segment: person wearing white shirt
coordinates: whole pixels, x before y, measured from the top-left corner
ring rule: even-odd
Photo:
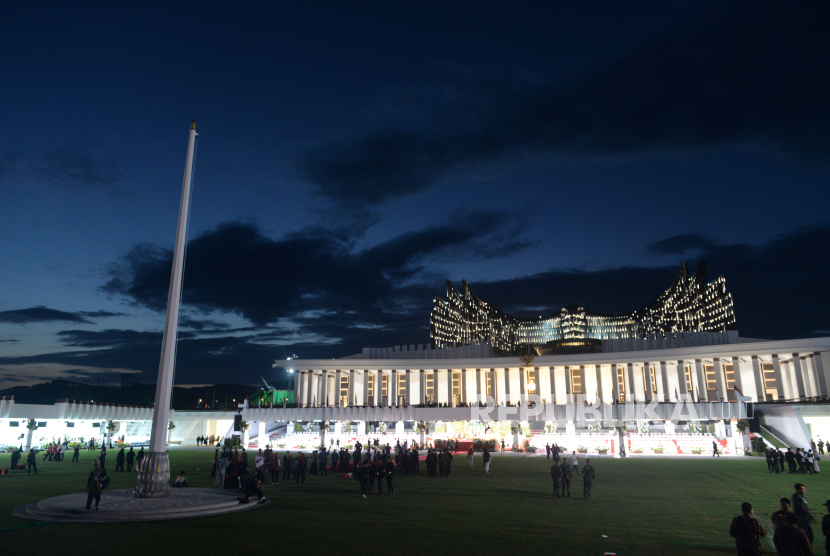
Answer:
[[[574,452],[573,450],[571,459],[572,461],[572,466],[573,472],[576,476],[580,476],[579,471],[578,460],[578,456],[575,450]]]

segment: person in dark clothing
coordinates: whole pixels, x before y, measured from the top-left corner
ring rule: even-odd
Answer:
[[[825,543],[825,547],[826,555],[830,556],[830,513],[826,514],[828,515],[823,516],[821,521],[822,531],[826,538]],[[830,500],[828,500],[823,504],[830,512]],[[819,443],[820,448],[822,445],[822,440]]]
[[[786,517],[786,522],[780,526],[776,528],[773,537],[774,545],[779,555],[784,556],[812,556],[813,553],[811,544],[804,531],[797,527],[797,519],[795,515],[790,513]]]
[[[387,495],[394,495],[396,492],[393,485],[394,469],[394,465],[393,461],[387,457],[385,465],[385,473],[387,485]]]
[[[797,518],[797,526],[805,532],[811,544],[813,543],[813,533],[811,525],[815,520],[813,511],[809,509],[807,501],[804,497],[806,494],[806,487],[798,482],[795,486],[795,493],[791,496],[793,504],[793,512]]]
[[[124,466],[126,458],[125,449],[122,447],[118,452],[116,456],[116,466],[115,470],[116,472],[120,471],[124,472]]]
[[[769,473],[773,473],[774,472],[773,463],[773,451],[771,448],[767,448],[765,455]]]
[[[239,504],[246,504],[250,502],[250,496],[256,496],[258,500],[258,503],[264,503],[268,500],[265,499],[263,494],[265,479],[261,469],[260,469],[248,477],[243,484],[243,489],[244,497],[239,499]]]
[[[789,515],[795,515],[790,511],[791,507],[791,501],[787,498],[781,498],[779,501],[780,509],[773,513],[771,517],[771,522],[773,526],[773,534],[778,527],[786,524]]]
[[[144,449],[145,448],[141,447],[136,457],[136,465],[140,470],[141,465],[145,458],[145,454]]]
[[[268,466],[271,474],[271,484],[279,484],[279,471],[280,465],[278,457],[272,457],[271,461],[270,461]]]
[[[321,449],[321,450],[318,456],[318,470],[319,474],[327,476],[328,471],[327,470],[328,453],[325,447]]]
[[[560,496],[560,490],[562,470],[561,470],[560,466],[554,463],[551,467],[551,474],[553,482],[553,498],[557,500]]]
[[[104,481],[107,476],[106,470],[100,466],[99,460],[95,460],[93,464],[93,470],[90,472],[86,489],[88,492],[88,496],[86,506],[86,510],[90,510],[93,499],[95,500],[95,508],[97,510],[100,503],[101,493],[104,487],[103,486]]]
[[[824,455],[824,449],[825,445],[824,441],[820,439],[817,445],[818,447],[818,452],[820,455]]]
[[[400,468],[399,472],[401,477],[409,474],[410,466],[410,455],[405,451],[400,454]]]
[[[785,461],[785,457],[783,452],[779,449],[777,451],[777,455],[779,463],[779,468],[781,473],[785,473],[785,467],[784,469]]]
[[[716,457],[714,456],[720,457],[720,454],[718,449],[718,445],[717,441],[713,441],[712,444],[713,448],[713,452],[712,457]]]
[[[766,536],[766,531],[754,517],[753,507],[749,502],[744,502],[741,507],[742,511],[741,515],[734,518],[731,523],[729,530],[729,534],[734,537],[739,556],[761,556],[762,552],[760,538]]]
[[[33,469],[37,476],[37,471],[36,458],[35,453],[33,447],[27,456],[27,475],[29,475]]]
[[[571,469],[566,460],[563,460],[560,466],[562,471],[562,485],[561,490],[563,498],[567,493],[567,497],[570,497],[570,488],[572,473]]]
[[[13,450],[11,457],[11,470],[16,470],[19,464],[19,462],[22,456],[20,448]]]
[[[300,453],[298,457],[296,468],[295,476],[295,480],[294,484],[304,484],[305,477],[306,465],[307,461],[304,454]]]
[[[592,490],[593,482],[595,478],[595,472],[593,468],[590,463],[591,459],[586,459],[586,464],[583,468],[584,499],[585,498],[589,499],[587,500],[592,500]]]
[[[105,467],[105,462],[107,454],[105,446],[102,446],[102,449],[99,455],[98,459],[100,463],[100,466],[103,470]]]
[[[291,463],[290,452],[286,452],[285,456],[283,458],[283,481],[290,480],[291,476]]]
[[[336,473],[339,469],[339,454],[336,450],[331,452],[331,471]]]
[[[76,444],[73,451],[73,459],[72,457],[71,463],[78,463],[79,461],[79,457],[80,445]]]

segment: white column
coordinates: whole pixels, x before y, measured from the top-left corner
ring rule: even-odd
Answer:
[[[801,363],[805,376],[805,385],[809,385],[810,393],[810,397],[818,398],[820,397],[817,379],[814,367],[812,354],[801,357]]]
[[[326,408],[330,404],[329,385],[329,375],[327,370],[323,370],[321,376],[322,381],[321,396],[321,405]]]
[[[406,405],[412,405],[411,392],[412,391],[411,386],[412,373],[411,370],[405,370],[405,401]]]
[[[685,371],[685,362],[681,360],[677,360],[677,371],[678,391],[681,396],[688,394],[688,388],[686,380]]]
[[[697,379],[697,392],[699,397],[701,401],[708,401],[708,395],[707,384],[705,374],[703,368],[702,361],[699,359],[695,359],[695,368]]]
[[[518,371],[519,373],[519,391],[518,400],[523,403],[527,402],[526,401],[526,389],[524,377],[525,373],[524,367],[520,367]]]
[[[761,366],[757,356],[752,354],[751,359],[752,370],[756,389],[756,402],[762,402],[766,400],[765,383]]]
[[[348,394],[348,405],[351,405],[355,403],[355,384],[356,374],[354,369],[349,369]]]
[[[374,378],[375,385],[373,393],[373,403],[375,407],[380,407],[382,400],[381,396],[382,390],[382,386],[383,372],[379,369],[375,374],[375,380]]]
[[[334,396],[335,394],[335,407],[340,407],[341,403],[340,402],[341,393],[342,371],[340,370],[336,370],[335,377]]]
[[[713,362],[715,375],[718,392],[721,397],[722,401],[728,401],[727,392],[725,382],[725,378],[723,370],[723,365],[721,359],[717,358],[713,358]]]
[[[304,404],[303,392],[304,384],[304,378],[305,372],[298,369],[295,372],[296,387],[295,388],[296,399],[298,407],[302,407]]]
[[[732,357],[732,372],[735,377],[735,387],[742,392],[744,391],[744,383],[743,378],[741,375],[741,357]]]
[[[419,385],[420,387],[419,392],[420,404],[425,406],[426,401],[425,374],[425,370],[420,368],[419,373]]]
[[[824,397],[828,395],[827,380],[821,353],[816,351],[813,355],[813,365],[817,376],[819,392],[820,397]]]
[[[662,384],[662,389],[663,399],[666,403],[672,401],[671,394],[669,390],[669,385],[667,363],[666,361],[660,361],[660,373]]]
[[[496,370],[493,368],[489,369],[491,380],[490,385],[491,383],[491,393],[495,404],[498,405],[499,401],[497,384],[496,375]]]
[[[643,371],[644,391],[645,397],[645,401],[651,401],[653,394],[653,386],[651,371],[651,362],[644,362]]]
[[[461,404],[466,404],[467,400],[467,376],[468,370],[464,367],[461,371],[461,401],[460,399]]]
[[[551,389],[551,405],[555,405],[557,401],[557,397],[555,377],[555,367],[550,365],[549,370]]]
[[[792,353],[792,369],[795,376],[797,388],[797,399],[802,399],[806,397],[804,378],[802,371],[800,358],[798,353]]]
[[[620,399],[619,383],[618,378],[618,368],[617,364],[611,364],[612,386],[613,403],[619,403]]]
[[[773,369],[776,382],[776,387],[779,401],[786,399],[782,372],[779,358],[777,354],[772,354]]]
[[[595,367],[596,382],[596,386],[595,403],[602,403],[603,399],[602,376],[602,368],[601,364],[596,364]]]
[[[390,406],[398,406],[398,370],[392,370],[390,374],[390,383],[391,391],[390,402],[391,400]]]
[[[626,398],[626,402],[635,402],[637,398],[636,399],[636,394],[634,372],[634,367],[633,363],[627,363],[626,365],[627,369],[626,369],[628,377],[628,392]]]
[[[454,407],[453,390],[452,386],[453,380],[453,369],[447,369],[447,391],[448,407]]]

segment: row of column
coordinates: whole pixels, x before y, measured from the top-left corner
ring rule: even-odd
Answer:
[[[774,389],[769,374],[765,377],[762,358],[754,355],[745,362],[738,357],[722,358],[594,365],[521,368],[459,369],[433,369],[374,371],[366,370],[298,371],[295,380],[295,392],[300,406],[374,406],[427,404],[427,382],[431,373],[433,401],[451,405],[476,403],[490,395],[497,404],[527,402],[534,393],[549,403],[573,403],[579,393],[588,401],[619,403],[630,401],[650,401],[673,402],[687,394],[695,401],[735,400],[737,391],[753,401],[794,400],[827,396],[827,385],[820,353],[801,355],[796,353],[767,355],[772,367]],[[525,380],[530,369],[536,382],[531,390]],[[388,382],[386,401],[381,396],[383,376]],[[454,394],[454,373],[459,373],[458,398]],[[725,368],[731,364],[733,384],[728,384]],[[542,389],[542,373],[549,373],[546,388]],[[475,381],[474,391],[468,383],[470,371]],[[518,382],[518,392],[511,392],[511,382]],[[368,386],[370,381],[374,381],[371,400]],[[751,384],[744,384],[751,372]],[[412,387],[416,382],[418,386],[416,396]],[[588,376],[593,375],[590,391]],[[577,384],[582,391],[574,391]]]

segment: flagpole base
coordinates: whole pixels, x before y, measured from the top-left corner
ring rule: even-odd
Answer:
[[[135,489],[134,496],[138,498],[162,498],[170,496],[171,489],[168,483],[170,476],[169,456],[167,451],[162,452],[149,452],[142,462],[138,469],[138,484]]]

